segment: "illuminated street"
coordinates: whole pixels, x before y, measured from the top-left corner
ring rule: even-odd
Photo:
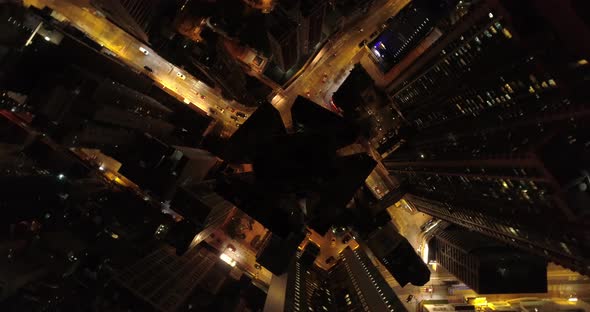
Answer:
[[[58,12],[74,25],[98,43],[116,54],[119,59],[135,69],[152,77],[157,84],[180,100],[195,106],[212,117],[223,122],[229,134],[235,130],[236,122],[230,118],[233,114],[229,107],[250,114],[253,110],[233,101],[229,102],[221,97],[217,92],[182,69],[175,66],[155,53],[150,47],[145,47],[133,37],[125,32],[96,13],[89,3],[83,0],[68,0],[64,1],[48,0],[26,0],[25,4],[41,8],[47,6]],[[332,110],[330,103],[331,96],[346,78],[352,65],[360,60],[361,56],[368,51],[364,48],[359,48],[359,43],[382,25],[386,19],[394,15],[410,1],[407,0],[394,0],[381,4],[381,8],[372,10],[370,15],[349,26],[347,31],[337,36],[333,36],[292,84],[285,91],[275,90],[278,95],[272,102],[279,110],[287,127],[290,127],[290,108],[297,95],[305,96],[328,109]],[[140,51],[140,47],[148,51],[148,56]],[[153,72],[147,71],[144,66],[149,67]]]
[[[290,108],[298,94],[309,98],[318,104],[330,110],[335,110],[330,104],[332,95],[347,77],[350,70],[355,63],[359,62],[362,56],[369,51],[364,47],[359,47],[359,43],[370,36],[375,30],[379,30],[381,26],[389,17],[393,16],[407,4],[410,0],[392,0],[384,2],[376,2],[373,9],[364,17],[338,34],[332,36],[321,51],[317,54],[310,64],[296,80],[283,91],[279,91],[276,96],[272,99],[272,103],[281,113],[286,126],[289,127],[290,117]]]
[[[378,312],[559,312],[590,312],[590,131],[589,80],[590,30],[587,1],[571,0],[112,0],[27,0],[0,2],[0,224],[0,312],[47,311],[227,311],[242,312],[355,311]]]
[[[229,117],[235,114],[230,108],[250,114],[253,110],[233,101],[229,102],[221,97],[217,92],[182,69],[175,66],[127,33],[98,14],[86,0],[26,0],[24,5],[30,5],[40,8],[47,6],[62,15],[73,25],[82,31],[89,37],[115,54],[116,58],[138,71],[150,76],[162,89],[186,103],[195,106],[204,113],[222,122],[231,134],[236,128],[236,122]],[[147,56],[139,48],[145,49]],[[149,67],[152,71],[146,70],[145,66]]]
[[[381,265],[377,267],[404,304],[408,295],[412,295],[417,299],[405,304],[408,309],[414,309],[417,301],[433,299],[447,299],[451,302],[463,302],[465,296],[475,297],[479,295],[464,286],[460,287],[450,287],[448,282],[460,283],[456,277],[440,266],[431,266],[431,279],[425,286],[420,286],[407,285],[402,288],[386,269]],[[492,295],[480,294],[486,297],[488,301],[502,301],[526,297],[551,298],[559,298],[566,299],[570,297],[576,297],[586,301],[590,300],[590,278],[571,271],[553,263],[549,263],[547,271],[548,293],[530,294],[512,294]],[[424,236],[420,226],[432,218],[426,214],[414,211],[402,200],[387,210],[392,216],[392,221],[402,235],[406,237],[419,254],[423,253],[421,249],[425,247]],[[433,291],[426,291],[431,286]]]

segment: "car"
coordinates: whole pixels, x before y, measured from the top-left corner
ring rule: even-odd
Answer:
[[[217,110],[222,113],[226,110],[225,109],[218,105],[216,105]]]
[[[147,71],[151,73],[153,73],[153,69],[152,68],[148,66],[144,66],[143,68]]]
[[[257,263],[254,264],[255,269],[260,270],[261,269],[261,265]]]
[[[202,98],[203,100],[207,97],[205,95],[201,94],[200,98],[201,96],[201,100]]]
[[[311,97],[311,93],[312,92],[308,91],[307,90],[306,95],[308,98]]]
[[[212,108],[210,106],[209,111],[211,114],[216,114],[216,111]]]
[[[332,237],[330,245],[331,247],[335,247],[336,245],[336,240],[337,239],[333,238]]]
[[[183,80],[187,79],[185,78],[187,77],[183,74],[179,72],[176,73],[177,77],[178,77]]]
[[[364,40],[363,40],[359,43],[358,47],[361,48],[366,45],[367,41],[366,39]]]
[[[236,121],[238,121],[238,118],[237,117],[232,115],[231,117],[230,115],[230,118]]]
[[[236,116],[243,117],[241,118],[245,118],[247,117],[246,114],[245,114],[242,112],[236,112]]]
[[[414,297],[414,296],[410,294],[410,295],[407,296],[406,301],[408,303],[412,301]]]
[[[327,81],[328,77],[328,76],[325,72],[322,78],[322,83],[325,83]]]
[[[330,264],[334,262],[335,260],[336,259],[332,256],[328,257],[330,258],[327,258],[325,262],[327,263],[325,264]]]
[[[147,49],[143,47],[139,47],[139,51],[143,53],[144,55],[148,56],[150,54],[148,50]]]

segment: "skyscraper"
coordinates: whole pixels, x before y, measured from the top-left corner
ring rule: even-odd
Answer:
[[[590,35],[590,29],[576,10],[576,1],[489,1],[476,3],[468,13],[448,28],[448,32],[408,70],[402,81],[394,82],[389,94],[396,108],[408,123],[399,131],[398,142],[406,142],[385,160],[386,167],[408,190],[407,199],[419,210],[444,220],[461,225],[548,258],[564,266],[588,274],[590,270],[589,234],[587,223],[590,204],[588,164],[590,154],[588,148],[588,82],[582,78],[590,69],[585,58],[590,52],[589,42],[576,38]]]
[[[159,0],[92,0],[91,3],[110,19],[120,27],[124,29],[138,39],[144,42],[148,42],[148,36],[147,34],[151,28],[153,18],[157,11],[157,7],[160,2]]]
[[[327,2],[326,0],[303,0],[301,3],[302,27],[307,33],[303,48],[303,54],[305,55],[314,51],[317,44],[321,41],[324,21],[326,12]]]
[[[377,258],[388,270],[401,286],[411,283],[417,286],[422,286],[428,282],[430,278],[430,272],[428,268],[420,258],[406,238],[399,234],[391,222],[381,228],[376,230],[370,234],[367,243],[369,248]]]
[[[274,277],[269,290],[265,307],[265,311],[399,311],[407,311],[388,284],[371,262],[366,253],[359,248],[353,249],[347,247],[341,252],[339,262],[327,272],[304,260],[304,256],[298,257],[291,264],[288,272],[281,276]]]
[[[280,68],[284,71],[291,69],[299,60],[300,54],[299,44],[298,25],[282,10],[276,10],[268,16],[268,28],[267,32],[271,50],[275,61]]]

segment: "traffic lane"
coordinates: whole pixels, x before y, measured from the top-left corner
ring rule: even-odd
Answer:
[[[203,111],[207,111],[210,105],[208,102],[200,103],[193,95],[189,94],[193,86],[200,82],[183,70],[173,65],[157,55],[153,50],[139,42],[119,28],[104,19],[93,14],[86,3],[78,2],[78,7],[67,1],[58,1],[60,2],[51,1],[33,0],[26,3],[41,7],[47,5],[63,15],[92,39],[103,46],[117,54],[119,59],[123,61],[129,66],[138,70],[148,73],[144,66],[148,66],[151,70],[149,74],[155,81],[169,90],[179,94],[175,96],[182,98],[187,98]],[[209,92],[213,100],[222,101],[216,94]],[[182,79],[175,74],[178,72],[182,73],[186,79]],[[192,84],[183,86],[183,82],[174,79],[186,81]],[[147,55],[140,51],[140,46],[147,51]]]

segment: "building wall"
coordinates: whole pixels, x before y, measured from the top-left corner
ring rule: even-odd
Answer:
[[[384,161],[391,174],[407,185],[410,194],[409,199],[419,210],[445,220],[462,225],[549,258],[567,267],[584,272],[590,272],[587,236],[588,209],[583,208],[590,198],[586,188],[578,186],[587,178],[588,148],[580,144],[588,130],[588,106],[584,98],[589,92],[582,77],[588,72],[588,66],[579,63],[584,47],[571,44],[558,25],[567,17],[575,23],[581,19],[568,6],[569,1],[553,11],[542,10],[532,1],[483,1],[450,30],[440,42],[445,44],[437,55],[426,55],[431,59],[419,61],[422,66],[412,78],[404,77],[410,82],[398,84],[389,92],[396,108],[408,123],[399,136],[408,142]],[[536,16],[527,12],[536,11]]]

